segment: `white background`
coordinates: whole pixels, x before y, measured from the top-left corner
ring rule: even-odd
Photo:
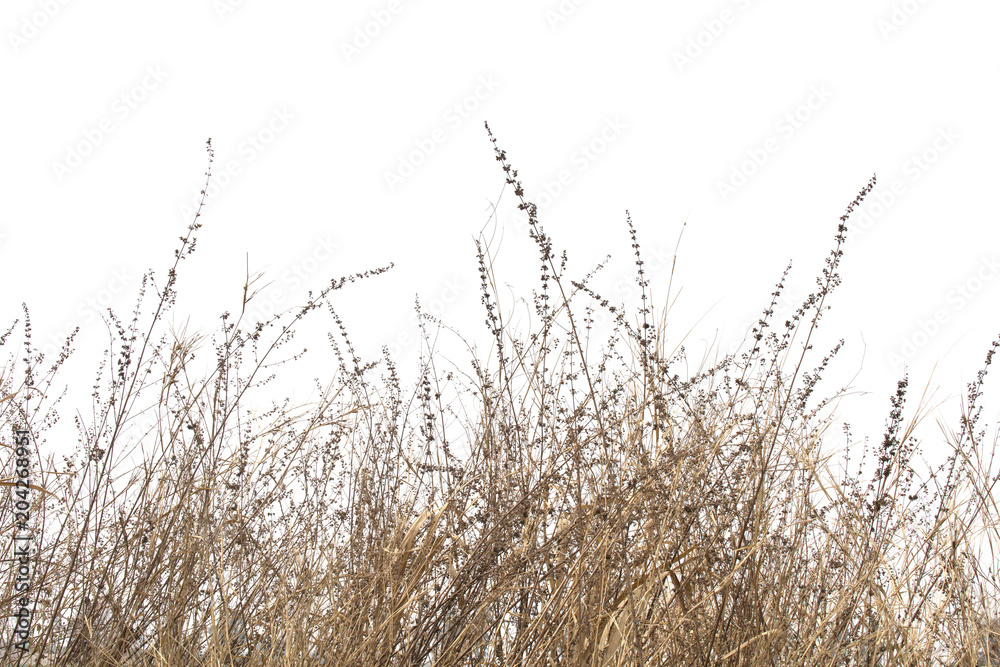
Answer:
[[[999,331],[995,191],[997,179],[997,4],[989,2],[846,1],[508,2],[501,5],[455,1],[295,2],[205,0],[162,3],[7,0],[0,20],[3,152],[0,168],[0,308],[5,330],[29,303],[35,341],[51,351],[75,325],[83,328],[74,360],[60,377],[71,388],[61,413],[67,426],[77,410],[86,415],[98,357],[109,337],[92,304],[130,316],[143,272],[152,267],[162,282],[204,182],[206,138],[214,140],[216,192],[205,209],[197,252],[182,265],[176,320],[210,333],[222,311],[238,312],[246,275],[264,271],[284,309],[335,278],[395,262],[393,271],[346,287],[333,300],[362,359],[372,361],[389,344],[407,382],[415,378],[419,331],[412,322],[414,295],[485,353],[491,343],[480,299],[474,237],[494,235],[498,280],[530,304],[538,281],[538,252],[526,234],[482,123],[487,121],[521,177],[558,252],[568,249],[570,278],[580,280],[607,252],[613,259],[592,285],[633,314],[639,306],[625,210],[637,229],[658,312],[665,306],[672,255],[685,220],[672,293],[682,288],[668,328],[668,350],[686,334],[690,359],[697,363],[715,338],[726,352],[759,315],[788,260],[794,260],[784,317],[810,292],[832,246],[839,217],[874,172],[879,185],[849,224],[852,231],[812,365],[842,336],[847,345],[816,392],[824,397],[849,382],[857,394],[841,405],[856,433],[879,439],[904,358],[911,374],[910,417],[933,368],[948,427],[957,426],[958,401]],[[471,373],[466,347],[445,331],[439,343],[458,367]],[[312,378],[333,375],[327,360],[298,365],[304,401]],[[295,345],[337,328],[317,311]],[[929,420],[926,449],[945,454],[938,428]],[[540,322],[522,303],[515,318],[534,331]],[[504,286],[504,315],[514,299]],[[46,443],[54,452],[71,440]]]

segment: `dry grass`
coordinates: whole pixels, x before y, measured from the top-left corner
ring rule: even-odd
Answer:
[[[911,434],[920,412],[903,422],[907,380],[900,380],[882,442],[854,474],[842,472],[821,446],[831,399],[815,402],[812,391],[839,345],[811,369],[806,355],[834,287],[849,213],[874,186],[874,177],[846,209],[817,289],[776,332],[771,318],[787,269],[743,354],[685,375],[685,348],[665,351],[666,318],[652,312],[635,229],[629,219],[643,304],[633,323],[586,283],[569,280],[502,150],[496,155],[529,221],[543,266],[534,305],[542,327],[525,341],[514,340],[500,307],[489,253],[478,243],[483,302],[495,342],[496,369],[474,360],[471,374],[438,371],[432,358],[423,363],[415,394],[405,398],[388,352],[380,386],[372,381],[326,295],[350,281],[376,275],[390,267],[336,280],[304,306],[254,327],[226,313],[214,342],[215,370],[196,378],[189,362],[204,338],[159,333],[174,300],[177,267],[194,249],[197,215],[161,290],[150,272],[142,286],[156,290],[155,310],[146,318],[138,304],[130,324],[111,320],[116,344],[97,376],[92,422],[77,421],[82,441],[73,458],[43,466],[33,515],[43,540],[33,564],[37,605],[29,663],[83,665],[884,665],[975,664],[998,610],[994,561],[980,562],[976,544],[997,534],[997,509],[977,404],[987,368],[969,388],[959,432],[945,436],[953,451],[947,465],[921,478],[912,463],[918,448]],[[287,345],[298,322],[322,307],[332,316],[347,353],[330,337],[341,366],[317,403],[253,413],[249,397],[266,385],[272,356]],[[40,400],[69,351],[42,378],[43,358],[32,350],[26,309],[24,382],[17,388],[5,367],[0,394],[4,429],[29,427],[37,440],[56,417]],[[585,357],[595,307],[615,317],[615,334],[596,365]],[[454,392],[472,397],[476,418],[464,428],[469,455],[456,455]],[[126,428],[138,414],[155,414],[157,426],[137,438]],[[142,465],[118,471],[135,441],[143,446]],[[14,609],[11,585],[2,588],[3,609]],[[13,526],[12,508],[2,505],[0,525]],[[5,563],[2,577],[12,583],[15,571]],[[255,298],[248,275],[245,304]]]

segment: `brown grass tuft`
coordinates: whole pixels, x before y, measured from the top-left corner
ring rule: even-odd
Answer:
[[[849,214],[874,187],[874,176],[846,209],[815,292],[775,331],[772,315],[789,269],[784,272],[744,352],[689,374],[684,346],[666,353],[666,312],[658,318],[649,302],[637,231],[626,214],[643,301],[634,323],[582,280],[570,280],[508,160],[490,133],[502,169],[530,223],[543,268],[534,307],[542,326],[525,341],[515,340],[501,306],[488,250],[477,240],[482,296],[496,360],[472,360],[472,374],[438,371],[433,358],[424,361],[415,394],[405,398],[387,350],[381,385],[369,377],[376,363],[362,364],[327,295],[349,281],[378,275],[391,266],[335,280],[306,305],[252,326],[226,312],[214,340],[215,368],[205,378],[192,375],[190,363],[207,339],[159,329],[175,300],[176,267],[194,250],[200,208],[161,291],[148,273],[131,323],[110,322],[117,349],[106,354],[113,373],[95,385],[93,421],[77,421],[82,440],[73,458],[41,467],[32,511],[36,534],[45,536],[33,559],[33,653],[21,657],[25,664],[98,665],[865,665],[1000,664],[996,579],[977,541],[997,534],[997,509],[977,404],[997,340],[969,391],[958,434],[945,435],[953,453],[946,466],[922,478],[912,463],[920,448],[911,434],[923,409],[904,420],[908,379],[900,379],[884,436],[870,461],[861,460],[855,474],[838,471],[821,444],[832,416],[820,417],[836,397],[816,402],[812,392],[840,343],[811,370],[805,358],[834,288]],[[275,352],[287,345],[299,321],[322,306],[332,318],[349,355],[330,337],[341,366],[317,402],[302,407],[281,403],[258,415],[249,398],[266,384]],[[43,357],[33,351],[26,308],[24,382],[15,389],[8,368],[0,379],[2,423],[40,435],[55,422],[43,400],[73,341],[42,379]],[[596,307],[608,311],[617,325],[597,364],[586,356]],[[475,418],[465,425],[468,455],[456,453],[453,393],[472,396]],[[12,610],[14,570],[5,560],[0,603]],[[137,438],[127,428],[139,414],[155,414],[155,426]],[[133,442],[143,446],[142,465],[119,472]],[[140,308],[147,286],[158,299],[147,321]],[[3,504],[0,525],[13,526],[12,508]],[[254,297],[248,275],[243,309]],[[10,479],[15,461],[6,458],[3,476]],[[5,346],[17,322],[0,339]]]

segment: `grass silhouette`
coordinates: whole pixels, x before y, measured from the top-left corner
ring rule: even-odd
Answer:
[[[850,214],[876,184],[874,176],[846,208],[815,291],[784,324],[771,319],[790,267],[782,275],[744,351],[688,375],[684,346],[666,354],[666,318],[650,306],[637,231],[627,215],[643,302],[634,322],[587,284],[596,272],[572,281],[508,160],[487,127],[498,160],[528,222],[542,265],[534,304],[541,328],[517,341],[500,305],[489,251],[477,240],[482,300],[496,358],[472,361],[472,372],[438,372],[433,359],[422,359],[415,392],[406,398],[388,350],[380,385],[369,377],[378,364],[359,360],[328,294],[391,269],[391,265],[334,280],[306,304],[251,325],[243,317],[256,295],[248,274],[241,315],[224,313],[214,341],[215,370],[196,377],[190,363],[207,338],[160,330],[176,299],[177,270],[195,249],[200,206],[161,288],[149,271],[130,322],[108,315],[114,342],[97,372],[92,423],[76,419],[81,441],[72,457],[39,466],[31,509],[38,547],[32,562],[33,650],[23,654],[10,645],[11,618],[4,637],[9,664],[122,665],[861,665],[1000,664],[1000,631],[994,562],[980,561],[979,539],[991,547],[998,523],[989,454],[977,404],[997,340],[968,392],[958,432],[945,436],[952,453],[945,465],[921,478],[912,461],[920,449],[912,433],[922,411],[903,421],[908,378],[899,380],[883,438],[850,472],[835,471],[821,441],[832,418],[820,416],[836,397],[815,401],[813,390],[840,344],[811,368],[806,358],[833,289]],[[258,414],[249,406],[302,320],[323,308],[339,329],[329,338],[340,365],[318,400],[302,407],[282,403]],[[32,346],[28,308],[24,308],[24,380],[15,387],[13,365],[0,374],[0,408],[6,433],[28,428],[35,440],[55,423],[53,381],[71,351],[72,335],[50,368]],[[595,365],[585,355],[598,307],[613,316],[615,334]],[[476,418],[465,426],[468,454],[455,453],[453,391],[473,398]],[[3,608],[14,609],[16,566],[3,561]],[[141,413],[154,415],[155,426],[135,439],[129,427]],[[5,444],[2,478],[11,485],[16,458]],[[14,527],[13,508],[3,504],[0,525]],[[148,288],[156,293],[149,317],[140,308]],[[142,464],[120,469],[136,449],[142,446]],[[0,338],[7,346],[17,321]]]

